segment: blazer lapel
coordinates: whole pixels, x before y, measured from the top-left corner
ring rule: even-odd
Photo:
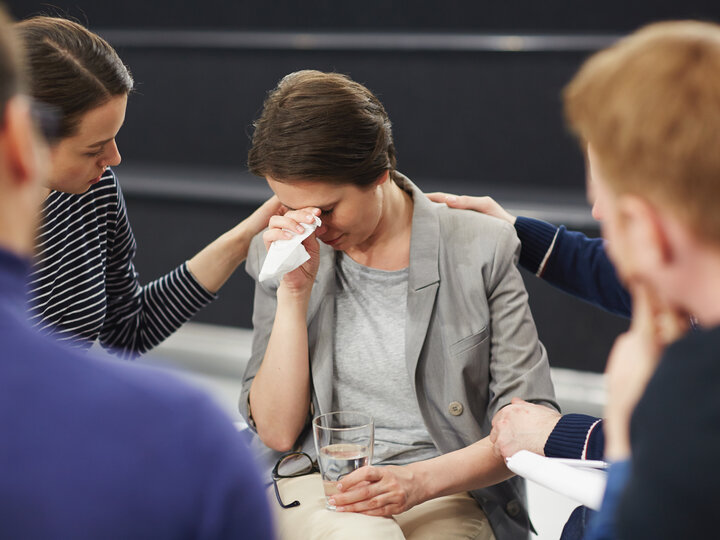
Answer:
[[[320,242],[320,263],[309,305],[307,315],[307,323],[310,330],[309,339],[313,390],[317,400],[316,416],[330,411],[332,403],[333,358],[334,352],[334,320],[335,304],[334,300],[335,286],[335,250]]]
[[[413,212],[407,299],[407,309],[405,333],[406,362],[411,381],[415,384],[415,375],[419,358],[426,336],[428,327],[432,314],[440,281],[439,272],[439,219],[433,204],[425,196],[410,180],[401,175],[399,185],[413,196],[414,207]]]

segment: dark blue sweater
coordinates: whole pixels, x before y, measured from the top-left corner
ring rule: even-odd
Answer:
[[[603,240],[599,238],[590,238],[579,232],[569,231],[563,226],[557,227],[543,221],[530,218],[518,217],[514,226],[522,245],[520,260],[520,265],[561,290],[614,314],[631,317],[631,296],[619,280],[616,271],[605,250]]]
[[[158,371],[74,352],[31,329],[26,320],[24,285],[29,266],[26,261],[0,249],[0,472],[0,538],[17,539],[147,539],[186,538],[209,539],[231,538],[272,539],[271,523],[264,490],[249,452],[232,425],[205,395]]]
[[[614,267],[606,253],[603,240],[589,238],[582,233],[569,231],[563,226],[557,227],[543,221],[519,216],[514,224],[521,243],[520,265],[557,288],[612,313],[627,317],[631,316],[631,297],[618,278]],[[601,459],[604,453],[604,434],[601,420],[587,415],[569,414],[562,417],[547,440],[544,450],[546,456],[594,459]]]

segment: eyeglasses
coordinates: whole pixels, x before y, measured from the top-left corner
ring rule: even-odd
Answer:
[[[279,479],[286,478],[292,478],[307,475],[315,472],[319,472],[319,468],[309,455],[303,452],[290,452],[282,455],[275,465],[272,471],[272,477],[275,494],[279,504],[283,509],[299,506],[300,502],[296,500],[288,504],[284,504],[280,495],[277,483]]]

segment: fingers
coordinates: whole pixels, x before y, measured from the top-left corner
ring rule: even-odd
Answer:
[[[655,301],[647,287],[641,283],[635,283],[631,285],[632,307],[632,311],[631,330],[647,335],[653,336],[655,333],[655,323],[654,319],[657,311]]]
[[[295,234],[299,234],[305,232],[304,227],[300,224],[305,223],[309,224],[314,222],[314,216],[319,215],[321,211],[316,208],[308,208],[308,209],[288,211],[283,215],[274,215],[269,218],[268,230],[263,233],[263,240],[267,249],[272,242],[279,240],[284,240],[292,238]]]
[[[685,314],[669,310],[665,310],[658,318],[657,322],[659,334],[662,343],[667,344],[674,342],[684,335],[690,328],[690,318]]]
[[[270,218],[269,223],[269,228],[277,228],[300,233],[304,232],[304,229],[300,223],[311,224],[315,222],[315,214],[311,211],[300,210],[298,211],[290,211],[283,215],[275,215]]]
[[[333,498],[336,505],[345,506],[351,505],[377,497],[388,491],[385,487],[378,482],[373,483],[369,483],[361,486],[357,486],[352,489],[345,489],[341,492],[336,493]]]
[[[337,498],[335,502],[336,506],[336,511],[343,512],[368,513],[368,515],[387,516],[402,512],[402,506],[397,499],[397,494],[393,493],[382,493],[371,498],[367,498],[355,503],[342,505],[338,505]]]
[[[448,197],[452,197],[456,198],[457,196],[446,193],[440,192],[435,192],[427,194],[426,193],[426,197],[432,201],[438,203],[446,203]]]
[[[383,478],[383,474],[381,470],[375,467],[370,466],[366,466],[360,468],[346,476],[342,478],[341,482],[337,485],[338,491],[345,492],[356,487],[363,482],[366,482],[370,483],[379,481]]]
[[[641,283],[636,283],[631,286],[631,293],[633,301],[633,315],[631,325],[631,330],[656,341],[661,345],[665,345],[676,340],[689,329],[689,321],[687,315],[665,304],[660,300],[655,292],[646,285]]]
[[[317,232],[315,231],[309,235],[306,239],[302,241],[302,243],[311,255],[316,252],[319,252],[319,246],[317,238]]]
[[[441,192],[435,192],[426,195],[432,202],[443,203],[450,207],[462,209],[471,209],[480,211],[484,211],[477,207],[475,200],[484,199],[488,197],[476,197],[462,196]]]
[[[364,467],[343,478],[341,483],[337,485],[339,492],[330,501],[339,512],[349,512],[364,513],[368,515],[383,516],[388,516],[405,511],[407,503],[408,496],[393,474],[386,469],[371,467]]]
[[[486,214],[506,221],[511,224],[515,223],[516,217],[508,212],[498,203],[492,198],[488,196],[477,197],[473,196],[459,196],[440,192],[437,192],[426,195],[429,199],[435,202],[444,203],[448,206],[454,208],[471,210]]]

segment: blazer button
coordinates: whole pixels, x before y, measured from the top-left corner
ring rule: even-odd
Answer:
[[[462,414],[464,409],[463,410],[463,406],[460,402],[456,401],[454,401],[449,404],[448,410],[450,414],[454,416],[458,416]]]
[[[516,517],[520,514],[521,510],[520,503],[516,500],[512,500],[507,503],[506,508],[508,514],[512,517]]]

